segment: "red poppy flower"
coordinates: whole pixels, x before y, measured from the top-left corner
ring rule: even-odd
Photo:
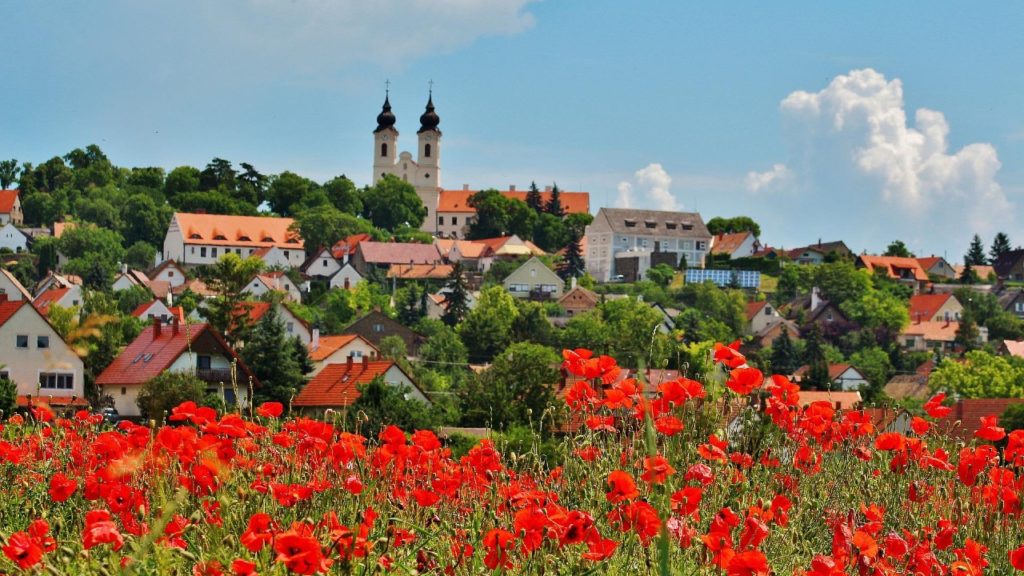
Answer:
[[[8,537],[7,542],[2,549],[6,557],[18,566],[21,570],[26,570],[36,565],[41,561],[43,554],[43,550],[36,540],[32,538],[25,532],[15,532]]]
[[[240,537],[241,544],[253,553],[257,553],[273,540],[273,535],[275,527],[275,523],[269,514],[263,513],[255,513],[250,517],[246,531]]]
[[[64,502],[70,498],[74,494],[78,487],[77,481],[69,478],[62,473],[57,472],[50,480],[48,493],[53,501],[57,503]]]
[[[232,576],[258,576],[256,569],[256,564],[253,562],[238,558],[232,561],[230,568],[231,570]]]
[[[87,550],[101,544],[111,544],[114,550],[120,550],[124,543],[123,538],[116,525],[111,519],[110,513],[105,510],[93,510],[86,514],[84,531],[83,532],[83,547]]]
[[[652,457],[645,457],[644,462],[644,472],[640,477],[645,481],[652,484],[661,484],[676,471],[664,456],[658,455]]]
[[[511,545],[514,539],[514,534],[508,531],[499,529],[492,529],[485,534],[483,544],[487,551],[484,560],[485,565],[491,570],[504,569],[511,569],[513,565],[508,549]]]
[[[277,554],[275,560],[285,565],[289,571],[301,574],[313,574],[324,571],[329,567],[329,562],[324,558],[319,542],[311,535],[313,531],[305,524],[295,524],[288,530],[277,535],[274,541],[274,549]]]
[[[731,369],[737,368],[746,364],[746,358],[739,352],[740,342],[741,341],[737,340],[727,346],[725,346],[720,343],[716,343],[714,347],[714,362],[723,363]]]
[[[770,572],[765,555],[757,550],[751,550],[739,553],[732,556],[727,565],[727,576],[769,576]]]
[[[747,395],[761,386],[764,380],[763,372],[755,368],[735,368],[730,373],[730,378],[726,384],[731,390],[741,395]]]
[[[901,450],[905,447],[906,438],[901,434],[893,432],[880,434],[876,439],[875,444],[875,448],[882,451],[892,451]]]
[[[683,422],[674,416],[669,415],[665,415],[657,418],[654,422],[655,429],[661,434],[667,436],[673,436],[684,430],[684,426]]]
[[[281,416],[284,408],[282,403],[278,402],[263,402],[256,410],[256,414],[262,417],[269,418],[277,418]]]
[[[636,487],[633,477],[628,473],[621,470],[614,470],[609,475],[607,479],[607,483],[609,490],[606,494],[607,500],[613,504],[633,499],[639,496],[639,492]]]
[[[1011,565],[1018,571],[1024,571],[1024,545],[1022,545],[1017,548],[1009,551],[1009,560]]]
[[[193,568],[192,572],[193,576],[223,576],[223,566],[219,561],[211,560],[212,561],[198,562]]]
[[[927,433],[930,428],[931,424],[926,420],[920,417],[916,416],[912,418],[910,426],[914,433],[918,435],[923,435]]]
[[[924,408],[926,412],[930,417],[938,419],[942,418],[948,415],[952,412],[952,408],[941,405],[947,395],[944,393],[940,393],[935,395],[924,404]]]
[[[583,559],[597,562],[606,560],[612,556],[617,548],[618,542],[614,540],[603,538],[594,531],[595,536],[587,541],[588,552],[581,555]]]
[[[688,486],[672,494],[671,499],[671,508],[674,512],[683,516],[691,516],[697,517],[699,508],[703,495],[703,490],[699,487]]]
[[[998,417],[993,415],[989,416],[981,417],[981,428],[974,433],[976,437],[988,441],[997,442],[1007,436],[1004,428],[998,426]]]

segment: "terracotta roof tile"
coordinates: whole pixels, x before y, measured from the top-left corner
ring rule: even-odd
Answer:
[[[424,279],[445,279],[450,276],[454,267],[448,264],[392,264],[387,273],[387,278],[407,279],[411,280]]]
[[[902,335],[923,336],[926,341],[934,341],[951,342],[955,340],[955,336],[959,326],[959,322],[931,321],[914,321],[901,332]]]
[[[877,268],[884,270],[889,278],[901,278],[901,271],[906,270],[911,271],[916,281],[928,281],[928,275],[917,259],[911,258],[884,256],[860,255],[859,260],[869,272],[873,272]]]
[[[944,418],[937,420],[935,424],[937,429],[944,432],[950,436],[966,440],[974,439],[974,435],[981,427],[981,418],[985,416],[1001,416],[1009,406],[1024,403],[1024,398],[979,398],[975,399],[962,399],[952,406],[953,412]]]
[[[767,301],[760,301],[756,302],[748,302],[746,305],[746,317],[748,321],[752,321],[754,318],[763,308],[769,304]]]
[[[37,396],[19,395],[17,398],[17,405],[21,408],[25,408],[32,406],[48,405],[52,407],[85,407],[90,404],[86,399],[69,396]]]
[[[943,306],[954,296],[950,293],[940,294],[918,294],[911,297],[909,303],[909,316],[911,321],[922,320],[932,320]]]
[[[6,323],[23,305],[27,304],[26,300],[4,300],[0,302],[0,326]]]
[[[1003,344],[1005,347],[1009,355],[1017,357],[1024,357],[1024,341],[1003,340]]]
[[[51,288],[38,295],[33,302],[33,304],[44,316],[47,315],[49,307],[64,297],[71,289],[70,287],[64,287],[60,288]]]
[[[928,378],[926,375],[914,374],[895,375],[885,386],[884,391],[886,395],[895,400],[900,400],[909,398],[918,399],[924,399],[928,397],[930,390],[928,386]]]
[[[356,361],[349,363],[329,364],[303,387],[293,402],[293,406],[316,407],[343,407],[351,405],[360,395],[358,386],[368,383],[378,376],[383,376],[396,362],[389,360],[376,360],[363,362]]]
[[[743,243],[752,233],[750,232],[740,232],[742,233],[720,234],[713,237],[713,245],[711,251],[712,254],[731,254],[739,248]]]
[[[357,250],[367,264],[391,264],[396,263],[411,264],[432,264],[440,262],[441,258],[437,247],[432,244],[363,241],[358,245]]]
[[[16,201],[19,196],[19,190],[0,190],[0,213],[9,214],[12,210]]]
[[[341,335],[321,336],[317,348],[310,351],[310,359],[315,362],[322,361],[338,350],[342,348],[361,336],[354,334],[343,334]],[[365,342],[369,345],[372,346],[369,342]]]
[[[812,403],[822,401],[827,402],[841,410],[849,410],[857,408],[862,401],[860,393],[856,391],[817,391],[799,390],[799,401],[802,406],[806,406]]]
[[[303,249],[303,242],[298,233],[290,229],[295,221],[290,218],[247,216],[237,216],[214,214],[199,214],[178,212],[174,216],[183,238],[185,244],[227,245],[236,246],[264,247],[275,246],[288,249]]]
[[[435,245],[443,257],[448,258],[452,250],[457,247],[460,255],[464,258],[468,258],[473,259],[482,257],[487,255],[490,248],[487,244],[468,240],[446,239],[435,239]]]
[[[995,270],[993,266],[987,265],[973,265],[972,267],[979,279],[983,280],[987,279],[990,275],[995,275]],[[962,277],[964,269],[964,265],[953,265],[956,274],[956,278],[960,279]]]
[[[476,213],[475,209],[468,205],[470,198],[480,190],[442,190],[439,195],[437,213]],[[560,191],[560,201],[565,212],[569,214],[576,213],[590,213],[589,192],[580,192]],[[528,191],[499,191],[506,198],[515,199],[525,202]],[[551,191],[541,191],[541,201],[546,204],[551,196]]]
[[[332,256],[337,259],[343,259],[344,256],[350,256],[355,253],[357,246],[364,241],[371,240],[371,236],[368,234],[357,234],[355,235],[351,235],[335,244],[332,248]]]

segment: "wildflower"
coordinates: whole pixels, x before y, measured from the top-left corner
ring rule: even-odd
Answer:
[[[607,500],[613,504],[633,499],[639,496],[639,492],[636,487],[633,477],[628,473],[621,470],[614,470],[609,475],[607,479],[607,483],[609,490],[606,494]]]
[[[53,502],[57,503],[64,502],[70,498],[78,488],[78,483],[73,479],[71,479],[62,473],[57,472],[50,480],[48,492]]]
[[[86,514],[83,536],[83,547],[87,550],[101,544],[111,544],[115,551],[120,550],[124,543],[123,538],[116,525],[112,520],[109,512],[105,510],[93,510]]]
[[[939,393],[928,400],[924,405],[924,409],[929,416],[936,419],[940,419],[948,415],[952,412],[952,408],[941,405],[946,396],[946,393]]]
[[[760,387],[763,382],[764,377],[761,371],[755,368],[735,368],[730,373],[730,377],[726,384],[733,392],[742,395],[748,395],[756,389]]]
[[[24,532],[15,532],[7,539],[7,543],[3,546],[2,550],[7,558],[16,564],[21,570],[26,570],[35,566],[42,560],[43,550],[37,541]]]
[[[645,481],[651,484],[663,484],[667,478],[676,472],[665,457],[660,455],[651,457],[645,457],[644,462],[644,472],[640,477]]]
[[[496,529],[492,529],[484,535],[483,544],[487,551],[484,560],[485,565],[492,570],[512,568],[513,564],[508,553],[508,549],[514,539],[514,535],[506,530]]]
[[[274,539],[274,550],[277,554],[275,560],[285,565],[289,571],[301,574],[313,574],[324,571],[329,567],[329,562],[324,557],[319,543],[312,535],[312,531],[307,524],[296,523],[288,530],[280,533]]]
[[[283,412],[283,405],[279,402],[264,402],[255,411],[257,415],[267,418],[279,418]]]

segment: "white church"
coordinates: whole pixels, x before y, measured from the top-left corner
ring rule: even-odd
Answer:
[[[418,143],[416,160],[408,151],[398,152],[398,142],[399,132],[394,126],[396,121],[387,94],[381,112],[377,117],[377,127],[374,131],[375,143],[373,181],[374,185],[387,174],[396,176],[413,185],[428,211],[422,229],[433,234],[437,235],[437,209],[441,189],[440,142],[442,134],[438,127],[440,120],[433,103],[431,92],[425,111],[420,117],[420,128],[417,132]]]

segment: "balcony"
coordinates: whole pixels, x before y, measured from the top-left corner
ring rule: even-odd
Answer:
[[[195,372],[196,377],[204,382],[213,383],[220,383],[231,384],[232,380],[231,369],[222,369],[198,368]]]

